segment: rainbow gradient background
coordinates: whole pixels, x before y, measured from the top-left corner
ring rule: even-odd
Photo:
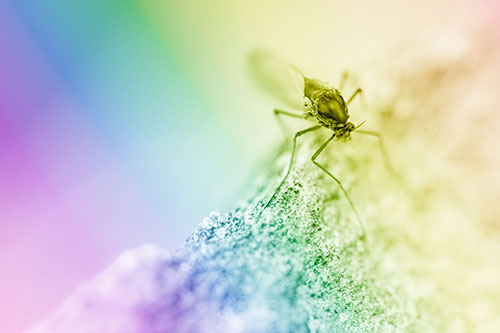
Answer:
[[[247,53],[255,46],[270,47],[325,79],[334,81],[346,67],[353,70],[408,41],[417,33],[452,27],[464,30],[480,21],[491,31],[499,31],[500,7],[496,1],[431,1],[413,2],[386,0],[370,4],[363,1],[196,1],[133,1],[129,0],[85,1],[0,0],[0,327],[2,332],[20,331],[48,315],[80,283],[92,277],[124,250],[145,243],[156,243],[168,249],[178,248],[200,220],[214,209],[224,211],[243,198],[241,192],[253,167],[281,137],[271,112],[273,100],[260,94],[250,81],[244,64]]]

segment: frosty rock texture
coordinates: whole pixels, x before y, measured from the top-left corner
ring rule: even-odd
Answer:
[[[261,209],[271,191],[256,191],[252,199],[231,212],[226,214],[212,213],[194,230],[183,247],[173,254],[166,253],[156,246],[147,246],[124,254],[106,271],[94,281],[83,287],[53,316],[36,328],[33,332],[299,332],[339,332],[400,331],[419,326],[415,305],[389,269],[382,267],[378,252],[370,248],[370,242],[360,240],[360,228],[349,206],[333,183],[314,167],[306,164],[293,173],[269,208]],[[330,190],[319,191],[317,184],[323,185]]]

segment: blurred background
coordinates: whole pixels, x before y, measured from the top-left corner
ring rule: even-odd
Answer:
[[[358,73],[381,66],[389,69],[415,50],[414,41],[435,37],[445,54],[461,51],[461,36],[472,31],[488,38],[486,44],[499,43],[500,4],[493,0],[474,1],[470,0],[412,1],[383,0],[371,3],[360,1],[191,1],[120,0],[75,2],[71,1],[0,1],[0,328],[5,332],[20,331],[46,316],[81,283],[92,277],[124,250],[145,243],[155,243],[172,250],[179,247],[198,222],[212,210],[226,211],[244,198],[242,192],[254,167],[279,143],[281,136],[271,111],[278,103],[258,90],[252,82],[245,64],[248,53],[255,47],[268,47],[308,72],[335,84],[345,69]],[[363,87],[377,88],[376,81]]]

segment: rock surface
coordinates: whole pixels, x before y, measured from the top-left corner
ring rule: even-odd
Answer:
[[[421,324],[418,311],[418,299],[411,299],[395,272],[382,262],[380,251],[370,246],[372,242],[360,239],[361,229],[345,199],[332,181],[307,162],[302,162],[303,166],[293,172],[271,205],[267,209],[262,208],[271,191],[256,192],[251,201],[226,214],[212,213],[193,231],[183,248],[172,254],[167,253],[155,246],[146,246],[122,255],[114,264],[91,283],[83,287],[52,317],[36,328],[33,332],[306,332],[371,332],[417,330]],[[287,157],[285,153],[279,161],[285,164]]]

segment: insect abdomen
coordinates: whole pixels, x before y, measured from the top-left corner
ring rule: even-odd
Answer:
[[[312,101],[314,100],[314,95],[317,95],[319,91],[320,92],[326,89],[326,84],[319,80],[315,79],[311,79],[304,76],[304,96],[308,98]]]

